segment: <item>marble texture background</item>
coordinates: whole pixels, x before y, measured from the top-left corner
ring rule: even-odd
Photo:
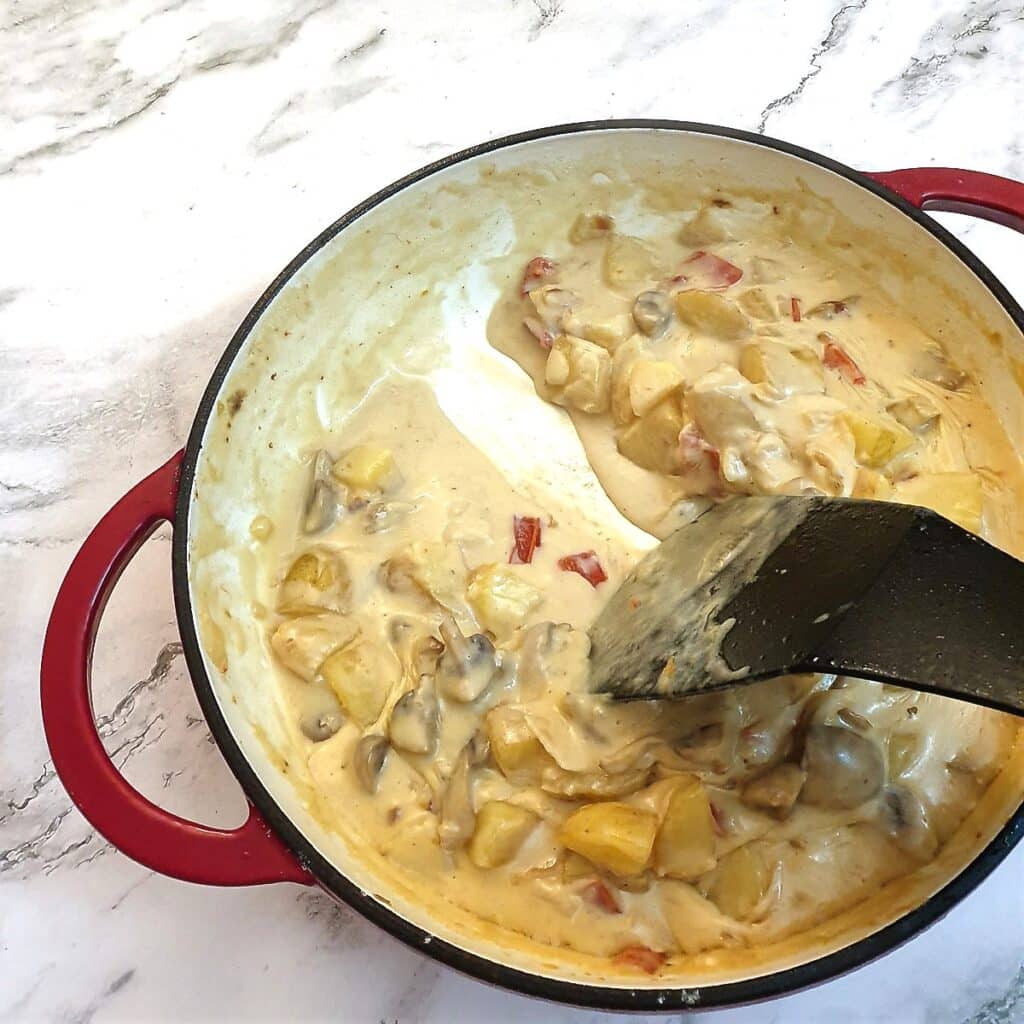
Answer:
[[[613,116],[663,116],[730,124],[799,142],[867,170],[928,163],[967,166],[1024,178],[1024,9],[1019,0],[795,0],[591,2],[587,0],[393,0],[385,5],[326,0],[10,0],[0,8],[0,566],[7,597],[0,606],[0,1016],[13,1021],[272,1019],[371,1021],[597,1021],[602,1015],[552,1007],[487,988],[419,957],[322,896],[289,886],[217,891],[154,876],[110,848],[72,807],[49,763],[38,717],[37,672],[42,633],[56,587],[85,532],[120,494],[182,444],[206,377],[232,331],[262,288],[293,253],[348,206],[411,168],[475,141],[547,123]],[[216,825],[241,821],[244,802],[212,743],[186,677],[170,604],[168,531],[148,542],[117,589],[101,629],[95,664],[95,709],[110,753],[135,786],[173,811]],[[1024,1020],[1024,853],[1021,848],[943,922],[883,960],[823,987],[758,1007],[706,1014],[708,1021],[992,1023]],[[1024,299],[1024,239],[1006,230],[950,216],[943,218]]]

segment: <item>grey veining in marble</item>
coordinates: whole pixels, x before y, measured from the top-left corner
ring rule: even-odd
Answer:
[[[1024,179],[1024,9],[1019,0],[749,0],[594,4],[586,0],[430,0],[373,5],[337,0],[13,0],[0,9],[0,560],[7,598],[0,607],[0,1017],[14,1021],[272,1019],[372,1021],[597,1021],[599,1014],[548,1007],[477,984],[418,956],[321,895],[291,886],[209,890],[160,878],[116,853],[73,809],[49,762],[39,722],[37,676],[42,633],[56,587],[85,533],[119,495],[182,444],[205,380],[238,321],[280,265],[347,207],[414,167],[478,140],[543,124],[615,116],[675,117],[721,123],[781,136],[869,170],[928,163],[971,166]],[[169,530],[163,529],[139,553],[115,593],[101,628],[95,662],[95,706],[106,748],[135,786],[176,813],[227,827],[243,819],[243,799],[212,742],[187,680],[169,597]],[[1001,1024],[1024,1020],[1024,851],[1017,851],[946,919],[901,949],[839,981],[763,1006],[707,1014],[707,1022]],[[1024,238],[991,226],[947,216],[946,221],[1024,298]]]

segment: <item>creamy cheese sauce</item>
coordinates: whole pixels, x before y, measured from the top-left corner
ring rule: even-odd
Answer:
[[[614,704],[586,692],[587,628],[643,551],[554,493],[513,487],[445,417],[424,381],[392,372],[376,385],[327,448],[309,457],[307,489],[293,495],[293,514],[251,522],[278,597],[265,619],[298,755],[307,763],[320,819],[339,821],[424,892],[537,942],[614,959],[617,969],[659,973],[668,958],[771,941],[817,923],[933,858],[1002,766],[1016,731],[1008,715],[850,678],[791,677],[677,702]],[[769,204],[720,196],[661,235],[621,235],[607,215],[583,215],[496,305],[489,340],[530,373],[541,397],[567,408],[606,492],[631,521],[661,538],[725,495],[767,493],[871,496],[928,505],[1018,554],[1021,469],[994,415],[946,353],[902,312],[871,293],[872,267],[843,252],[825,257],[814,244],[818,225]]]

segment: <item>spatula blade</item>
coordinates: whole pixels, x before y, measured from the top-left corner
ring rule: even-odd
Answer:
[[[835,672],[947,694],[1017,713],[1024,711],[1024,635],[1019,627],[1024,598],[1024,564],[929,510],[899,504],[832,498],[760,497],[735,499],[717,505],[648,554],[609,601],[591,629],[591,689],[625,699],[675,697],[793,672]]]

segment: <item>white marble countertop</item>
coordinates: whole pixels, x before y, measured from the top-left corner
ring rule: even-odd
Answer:
[[[601,1015],[551,1007],[484,987],[418,956],[322,895],[286,885],[230,891],[191,886],[154,875],[114,851],[83,821],[52,774],[39,724],[37,672],[42,633],[56,587],[85,532],[120,494],[182,444],[204,382],[233,329],[263,287],[294,252],[348,206],[411,168],[475,141],[547,123],[614,116],[679,117],[766,131],[870,170],[929,163],[967,166],[1024,178],[1024,10],[1018,0],[793,0],[590,3],[585,0],[435,0],[374,5],[334,0],[65,0],[12,0],[0,14],[0,226],[0,568],[9,597],[0,607],[0,1014],[10,1020],[319,1019],[358,1021],[596,1020]],[[183,667],[171,605],[167,530],[146,545],[115,593],[101,631],[95,664],[96,708],[109,749],[134,784],[177,813],[226,826],[241,820],[243,801],[205,728]],[[935,927],[883,960],[815,990],[756,1007],[707,1014],[707,1022],[778,1021],[1005,1022],[1024,1019],[1024,853],[1020,848],[972,895]],[[1006,230],[947,216],[954,229],[1024,298],[1024,239]]]

